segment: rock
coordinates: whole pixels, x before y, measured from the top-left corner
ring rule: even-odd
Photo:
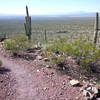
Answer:
[[[36,59],[41,60],[44,58],[41,56],[37,56]]]
[[[69,75],[68,78],[69,80],[73,80],[72,79]]]
[[[85,90],[89,91],[92,91],[92,87],[89,87]]]
[[[72,86],[76,86],[80,84],[81,83],[77,80],[74,80],[74,79],[70,81],[70,83]]]
[[[47,61],[51,61],[47,58],[44,58],[44,61],[49,62]]]
[[[83,96],[86,96],[87,92],[86,90],[83,90]]]
[[[92,91],[94,94],[94,95],[98,93],[98,89],[96,87],[92,87]]]
[[[51,68],[51,66],[50,65],[46,65],[46,68]]]
[[[61,84],[66,85],[66,83],[64,82]]]
[[[96,86],[92,84],[89,83],[85,85],[80,89],[83,93],[83,95],[86,99],[87,100],[93,100],[91,99],[96,100],[96,96],[98,94],[98,90]],[[93,99],[94,97],[95,99]]]
[[[37,70],[37,72],[40,72],[40,70]]]
[[[50,88],[44,87],[43,90],[45,90],[45,91],[49,89]]]

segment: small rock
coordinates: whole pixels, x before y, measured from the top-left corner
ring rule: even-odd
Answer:
[[[93,100],[91,99],[96,100],[98,99],[92,99],[97,97],[94,97],[98,94],[98,90],[96,86],[92,84],[89,83],[85,85],[81,88],[81,91],[83,91],[83,95],[86,99],[87,100]]]
[[[37,72],[40,72],[40,70],[37,70]]]
[[[46,87],[42,90],[47,90],[50,89]]]
[[[46,68],[51,68],[51,66],[50,65],[46,65]]]
[[[76,86],[80,84],[81,83],[77,80],[74,80],[74,79],[70,81],[70,83],[72,86]]]
[[[66,83],[64,82],[61,84],[66,85]]]
[[[85,90],[89,91],[92,91],[92,87],[89,87]]]
[[[43,57],[41,56],[37,56],[36,59],[41,60],[42,60]]]
[[[44,62],[45,60],[46,62],[50,60],[48,58],[44,58]]]
[[[83,90],[83,96],[87,97],[86,96],[87,92],[86,90]]]
[[[98,89],[96,87],[92,87],[92,91],[95,95],[96,94],[98,93]]]
[[[72,79],[69,75],[68,78],[69,80],[73,80]]]

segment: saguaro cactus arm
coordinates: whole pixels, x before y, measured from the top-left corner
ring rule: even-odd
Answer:
[[[29,16],[28,7],[27,5],[26,7],[26,12],[27,16]]]

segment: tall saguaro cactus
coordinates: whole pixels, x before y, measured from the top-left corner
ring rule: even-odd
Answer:
[[[97,42],[98,33],[99,29],[99,13],[97,11],[95,21],[95,27],[94,36],[94,40],[93,41],[95,45]]]
[[[24,24],[26,36],[28,36],[28,40],[31,40],[31,34],[32,36],[31,27],[31,16],[29,16],[28,7],[26,5],[26,12],[27,16],[25,18],[25,23]]]

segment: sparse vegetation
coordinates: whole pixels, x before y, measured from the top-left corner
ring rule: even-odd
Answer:
[[[96,62],[100,60],[100,49],[97,49],[94,44],[86,40],[81,38],[82,39],[80,39],[76,41],[70,42],[69,43],[67,39],[61,39],[56,41],[55,40],[53,44],[48,47],[47,46],[47,51],[45,51],[45,56],[46,56],[50,59],[51,63],[52,61],[53,63],[58,65],[60,63],[64,62],[65,58],[69,56],[72,56],[77,61],[77,65],[78,64],[88,71],[89,72],[91,71],[90,66],[90,65],[92,62]]]
[[[4,48],[9,51],[13,54],[15,54],[19,52],[27,49],[31,47],[31,43],[29,42],[26,36],[17,36],[15,37],[10,38],[6,40],[5,40],[4,44]]]
[[[34,44],[37,44],[38,42],[45,43],[45,35],[44,37],[45,33],[44,31],[46,28],[46,34],[47,34],[46,36],[48,41],[52,41],[53,40],[58,39],[59,36],[63,38],[63,37],[67,37],[68,36],[71,40],[75,40],[76,39],[81,35],[82,36],[88,37],[89,40],[93,40],[94,26],[94,19],[96,18],[92,18],[88,17],[90,18],[67,18],[61,19],[63,18],[57,19],[52,19],[54,18],[48,19],[42,20],[42,19],[40,20],[32,18],[32,42],[34,42]],[[0,20],[0,33],[6,33],[7,35],[7,37],[9,37],[21,35],[25,35],[24,24],[23,26],[24,20],[20,18],[18,19],[16,19]],[[66,33],[57,33],[59,32],[63,32],[61,31],[66,31]]]

